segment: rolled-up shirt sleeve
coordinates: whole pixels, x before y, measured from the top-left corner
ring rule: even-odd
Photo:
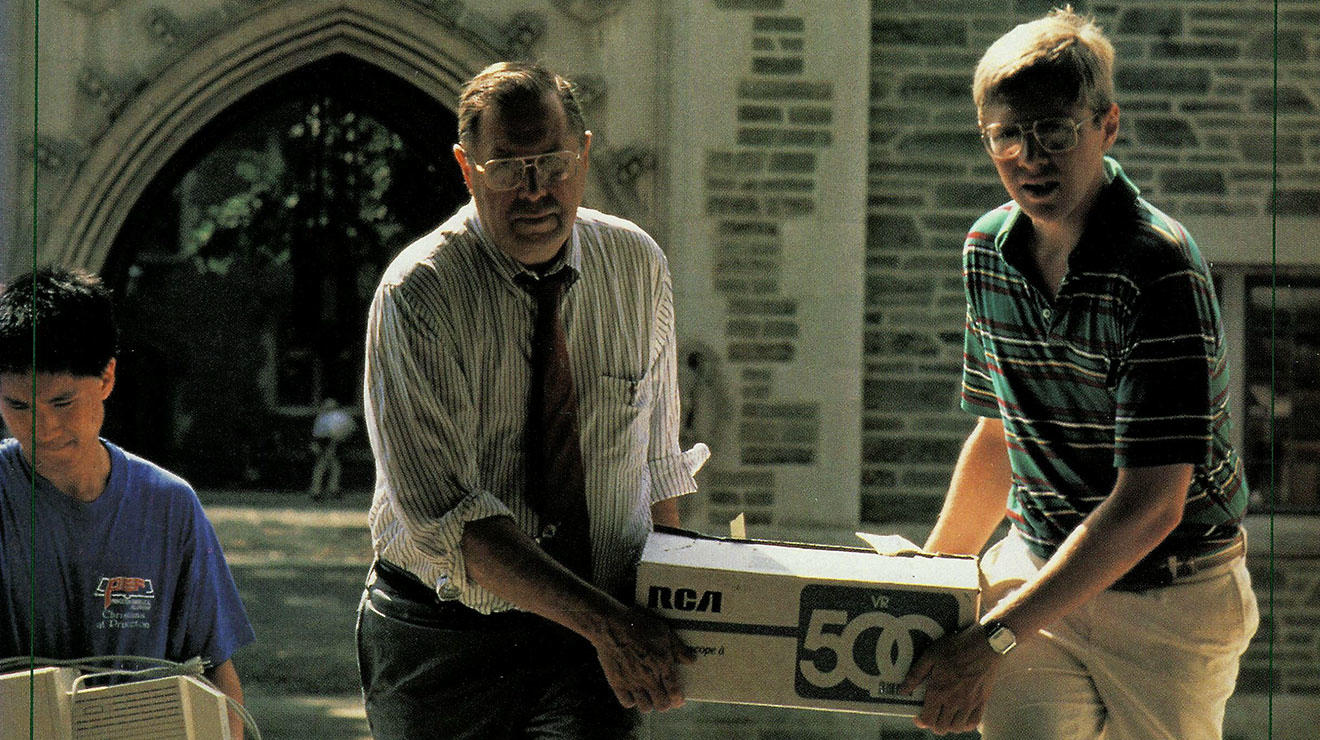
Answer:
[[[473,435],[478,423],[466,373],[458,363],[440,313],[426,309],[424,300],[404,286],[385,284],[379,290],[372,305],[368,322],[364,387],[365,419],[377,466],[377,488],[385,486],[387,495],[378,497],[371,516],[392,518],[398,538],[389,537],[390,527],[379,528],[387,535],[376,544],[379,554],[424,577],[436,588],[444,587],[442,597],[457,599],[482,611],[490,611],[498,599],[467,579],[461,541],[466,522],[512,513],[506,504],[491,492],[479,487]]]
[[[710,449],[703,443],[698,443],[688,450],[681,450],[679,436],[681,416],[680,397],[677,380],[677,357],[672,289],[672,280],[665,262],[661,259],[657,276],[656,303],[654,311],[657,336],[660,342],[659,354],[647,375],[654,385],[651,396],[655,401],[652,410],[647,462],[651,484],[650,499],[652,504],[698,490],[694,475],[710,456]]]

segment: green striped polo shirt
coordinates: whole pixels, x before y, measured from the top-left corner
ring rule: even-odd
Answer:
[[[1097,198],[1055,299],[1028,276],[1036,274],[1027,247],[1030,222],[1012,202],[981,216],[967,235],[963,256],[967,309],[961,405],[970,412],[1003,420],[1013,474],[1008,514],[1036,554],[1047,558],[1112,490],[1119,468],[1189,463],[1195,467],[1182,522],[1151,557],[1210,552],[1235,538],[1248,499],[1241,463],[1229,440],[1226,353],[1213,285],[1204,259],[1183,226],[1145,201],[1114,159],[1105,158],[1108,183]]]

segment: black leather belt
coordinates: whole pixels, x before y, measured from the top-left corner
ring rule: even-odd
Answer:
[[[1111,590],[1134,592],[1166,587],[1191,580],[1198,576],[1232,563],[1246,553],[1245,535],[1239,533],[1236,539],[1226,547],[1211,553],[1188,557],[1170,556],[1140,563],[1111,586]]]
[[[377,559],[372,567],[377,581],[385,586],[388,590],[401,597],[413,602],[427,604],[437,604],[442,603],[435,591],[429,587],[419,578],[406,569],[383,560]]]
[[[423,608],[424,618],[444,624],[445,628],[488,631],[496,630],[526,629],[533,623],[553,624],[531,613],[517,610],[510,610],[484,614],[473,609],[456,600],[441,599],[436,592],[413,573],[397,565],[378,558],[371,569],[375,580],[368,580],[368,587],[380,589],[389,599],[401,599]]]

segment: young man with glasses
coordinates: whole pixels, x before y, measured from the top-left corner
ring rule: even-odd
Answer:
[[[944,553],[978,553],[1007,515],[1010,533],[983,556],[985,614],[978,624],[937,641],[915,661],[903,688],[927,690],[917,724],[941,733],[979,728],[986,740],[1054,740],[1078,738],[1203,740],[1221,737],[1224,706],[1234,688],[1239,659],[1258,623],[1240,523],[1248,498],[1240,461],[1229,443],[1226,354],[1211,277],[1196,245],[1181,225],[1146,202],[1115,160],[1106,156],[1119,134],[1119,109],[1113,99],[1113,47],[1093,22],[1065,9],[1013,29],[986,50],[972,84],[983,143],[1012,201],[986,214],[972,227],[963,249],[968,308],[961,403],[979,419],[957,462],[945,504],[925,548]]]
[[[569,82],[537,65],[502,62],[470,80],[460,97],[457,158],[473,200],[432,233],[405,249],[384,273],[368,321],[364,414],[378,470],[370,521],[376,559],[359,612],[359,659],[369,722],[376,738],[624,738],[636,731],[638,711],[663,710],[683,703],[676,665],[693,657],[664,622],[629,604],[640,550],[653,523],[678,524],[675,497],[695,490],[694,474],[709,453],[703,445],[681,452],[671,281],[664,255],[651,237],[630,222],[579,206],[586,182],[591,140]]]

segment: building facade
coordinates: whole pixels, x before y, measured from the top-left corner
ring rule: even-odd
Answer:
[[[633,219],[658,238],[674,269],[687,439],[707,441],[715,452],[684,515],[695,527],[717,532],[741,512],[755,535],[845,541],[856,527],[922,536],[937,512],[952,464],[972,420],[957,408],[963,313],[959,252],[966,226],[1005,196],[976,136],[969,77],[982,49],[1014,23],[1043,14],[1052,3],[1033,0],[470,0],[14,0],[7,6],[1,267],[6,275],[37,262],[64,262],[104,273],[140,330],[128,360],[144,379],[123,389],[118,423],[140,450],[184,468],[197,485],[293,484],[301,473],[311,416],[325,397],[356,402],[360,310],[380,267],[409,237],[440,222],[464,196],[447,159],[459,86],[476,70],[504,58],[539,58],[578,82],[595,140],[587,204]],[[1241,717],[1259,717],[1268,692],[1293,716],[1314,716],[1320,646],[1319,518],[1320,393],[1320,254],[1308,238],[1320,221],[1320,12],[1311,0],[1109,0],[1074,3],[1098,17],[1118,46],[1122,132],[1115,152],[1148,198],[1187,225],[1214,266],[1233,356],[1233,410],[1255,493],[1250,556],[1266,617],[1243,671]],[[219,434],[240,440],[207,467],[187,455]],[[356,158],[327,186],[324,161]],[[359,474],[370,465],[358,445]]]

